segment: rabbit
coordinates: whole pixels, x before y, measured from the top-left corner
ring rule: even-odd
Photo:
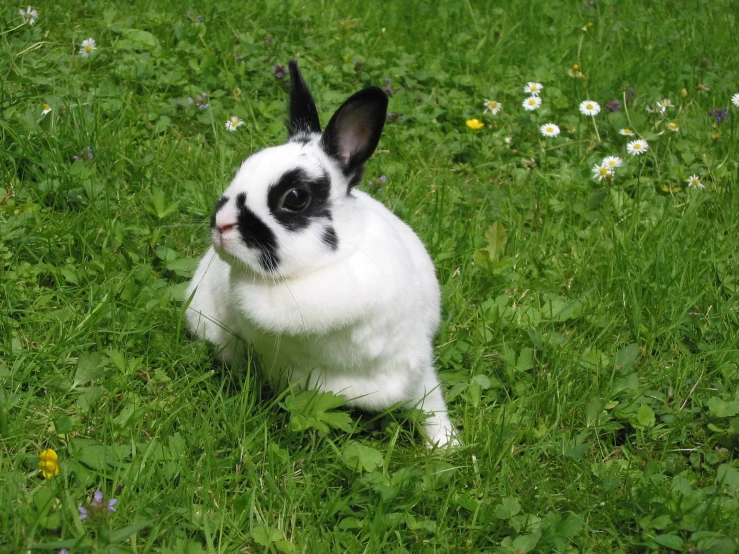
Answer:
[[[187,291],[186,319],[191,333],[216,345],[220,359],[230,363],[243,363],[239,340],[248,341],[259,355],[268,381],[278,390],[290,387],[317,389],[345,396],[347,405],[375,412],[392,407],[419,408],[429,413],[422,428],[432,446],[458,445],[457,433],[449,417],[434,364],[433,342],[440,320],[440,290],[431,258],[413,230],[373,197],[354,188],[362,180],[363,166],[376,149],[386,119],[388,96],[378,87],[366,87],[345,100],[322,133],[316,105],[295,61],[289,61],[291,85],[287,144],[259,150],[246,159],[216,205],[209,225],[212,244],[202,258]]]

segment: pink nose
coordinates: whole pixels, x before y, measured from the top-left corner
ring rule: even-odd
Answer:
[[[225,234],[228,231],[234,228],[236,226],[233,224],[224,224],[222,225],[218,225],[218,229],[221,234]]]

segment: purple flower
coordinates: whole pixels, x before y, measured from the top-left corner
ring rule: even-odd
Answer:
[[[631,99],[635,96],[636,92],[634,88],[635,87],[628,87],[625,92],[625,100],[627,101]]]
[[[277,79],[282,79],[284,76],[286,67],[281,64],[282,63],[278,63],[274,65],[273,64],[272,69]]]
[[[391,79],[389,78],[385,78],[385,87],[384,85],[383,90],[388,96],[392,96],[394,93],[394,91],[391,85]]]
[[[73,161],[77,161],[87,159],[91,161],[94,159],[93,151],[91,147],[87,146],[81,151],[76,155],[72,156]]]
[[[615,99],[607,102],[605,106],[607,111],[613,112],[617,112],[621,111],[621,104],[619,100]]]
[[[387,182],[387,178],[384,174],[378,178],[369,180],[367,183],[368,188],[373,191],[377,193],[381,193],[382,191],[381,185]]]
[[[108,513],[116,512],[117,499],[113,498],[106,501],[103,492],[98,490],[93,495],[92,501],[85,507],[78,507],[80,520],[88,520],[90,525],[97,526],[104,522]]]
[[[243,55],[236,55],[235,58],[237,61],[241,61],[246,57]]]
[[[209,104],[207,101],[207,92],[203,92],[195,98],[188,97],[188,104],[197,106],[201,111],[209,108]]]
[[[728,118],[729,112],[727,107],[723,107],[721,108],[716,108],[710,111],[709,110],[709,114],[713,116],[718,124]]]

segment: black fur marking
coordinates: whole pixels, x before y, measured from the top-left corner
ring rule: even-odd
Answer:
[[[332,251],[336,251],[338,248],[338,238],[334,229],[331,225],[324,230],[324,232],[322,236],[322,240]]]
[[[284,173],[277,182],[270,186],[267,197],[267,203],[271,213],[282,226],[289,231],[296,232],[307,227],[314,221],[321,219],[331,220],[330,201],[329,202],[330,184],[328,175],[324,173],[320,178],[310,178],[307,173],[301,169],[294,169]],[[299,212],[292,212],[282,209],[281,202],[286,192],[294,188],[303,189],[309,191],[311,195],[311,200],[307,207]]]
[[[229,198],[223,195],[217,202],[212,215],[210,223],[211,228],[214,228],[216,223],[216,218],[217,214],[224,205],[228,202]]]
[[[236,224],[243,241],[247,247],[258,249],[261,251],[260,264],[265,270],[270,271],[276,270],[280,262],[280,258],[277,252],[277,240],[275,235],[269,227],[253,212],[245,205],[246,197],[246,193],[239,193],[236,198],[237,206],[239,210]]]

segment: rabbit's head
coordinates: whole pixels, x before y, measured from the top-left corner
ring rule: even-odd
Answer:
[[[289,139],[286,144],[258,151],[245,160],[234,179],[217,203],[211,222],[212,241],[220,257],[233,267],[237,265],[265,277],[285,278],[330,264],[341,248],[342,238],[334,223],[337,216],[346,216],[352,208],[352,187],[361,180],[364,164],[376,148],[385,122],[388,99],[384,92],[376,87],[365,88],[348,98],[331,118],[325,130],[321,131],[316,105],[295,61],[290,61],[289,66],[291,81],[290,110],[288,126]]]

